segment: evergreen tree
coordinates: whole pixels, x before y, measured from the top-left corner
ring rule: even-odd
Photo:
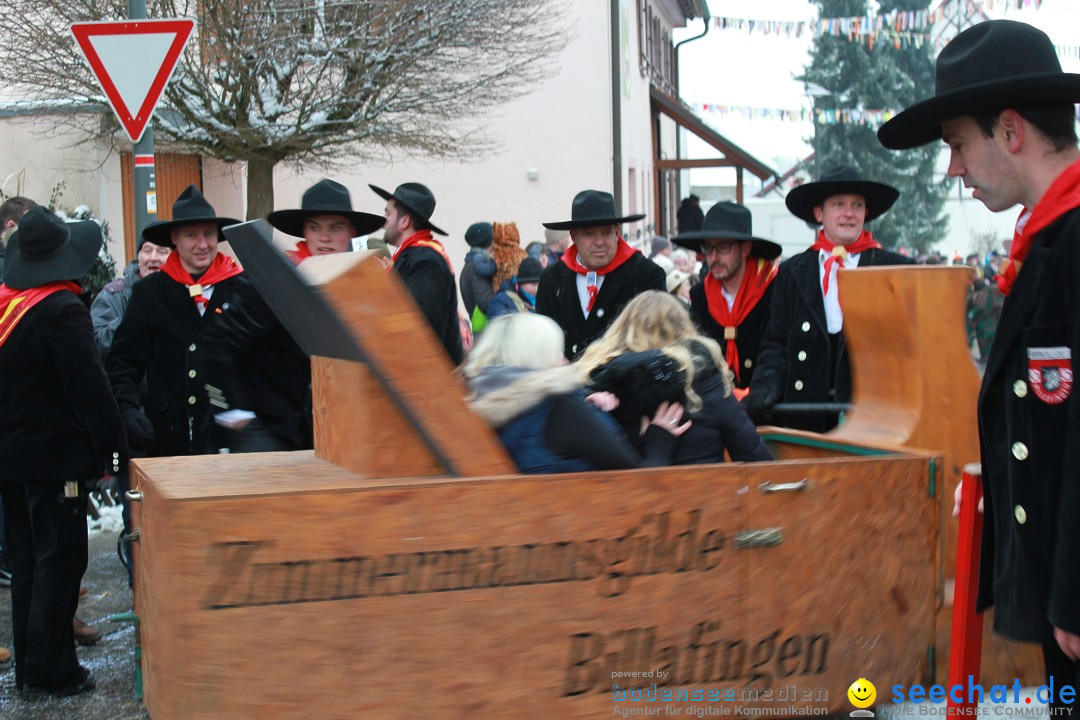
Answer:
[[[844,164],[858,168],[868,179],[889,184],[900,190],[901,196],[889,213],[874,221],[871,228],[877,240],[887,247],[904,247],[922,253],[945,236],[948,221],[942,214],[947,186],[946,177],[935,177],[936,162],[941,146],[937,143],[902,152],[887,150],[876,139],[876,126],[854,123],[818,124],[815,128],[814,146],[819,172]],[[897,49],[891,36],[875,37],[875,46],[871,49],[864,38],[823,34],[815,40],[811,62],[799,80],[821,86],[831,94],[814,97],[816,107],[863,110],[888,109],[900,110],[934,93],[934,58],[931,43],[924,42],[917,46],[909,39]],[[816,0],[821,18],[865,16],[867,12],[866,0]],[[878,0],[878,12],[926,10],[927,0]]]

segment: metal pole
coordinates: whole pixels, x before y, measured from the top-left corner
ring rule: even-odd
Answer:
[[[133,147],[133,185],[134,193],[133,202],[135,222],[135,246],[137,247],[142,232],[149,223],[157,218],[156,174],[155,170],[153,120],[150,119],[141,138]],[[147,15],[145,0],[128,0],[128,17],[133,20],[146,19]]]

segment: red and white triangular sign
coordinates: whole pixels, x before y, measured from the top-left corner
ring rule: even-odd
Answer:
[[[133,142],[139,141],[193,31],[195,21],[188,19],[142,19],[136,20],[76,23],[71,25],[71,31],[121,124]]]

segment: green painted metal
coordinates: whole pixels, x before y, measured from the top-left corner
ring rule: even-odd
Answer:
[[[761,435],[763,442],[770,442],[785,443],[841,452],[853,455],[866,456],[877,456],[895,454],[891,451],[875,448],[870,448],[814,438],[790,436],[773,433],[765,433]]]

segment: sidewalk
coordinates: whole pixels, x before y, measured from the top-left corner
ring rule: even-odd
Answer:
[[[79,661],[94,673],[97,683],[96,690],[79,696],[30,702],[21,698],[15,688],[14,660],[0,665],[0,716],[6,720],[148,720],[148,716],[135,699],[134,628],[130,623],[109,623],[108,616],[131,610],[132,601],[125,571],[116,554],[116,546],[119,532],[106,514],[100,530],[92,531],[89,540],[89,561],[83,584],[90,592],[80,605],[79,616],[105,635],[95,646],[78,648]],[[0,588],[0,646],[12,648],[12,639],[10,593],[8,588]]]

